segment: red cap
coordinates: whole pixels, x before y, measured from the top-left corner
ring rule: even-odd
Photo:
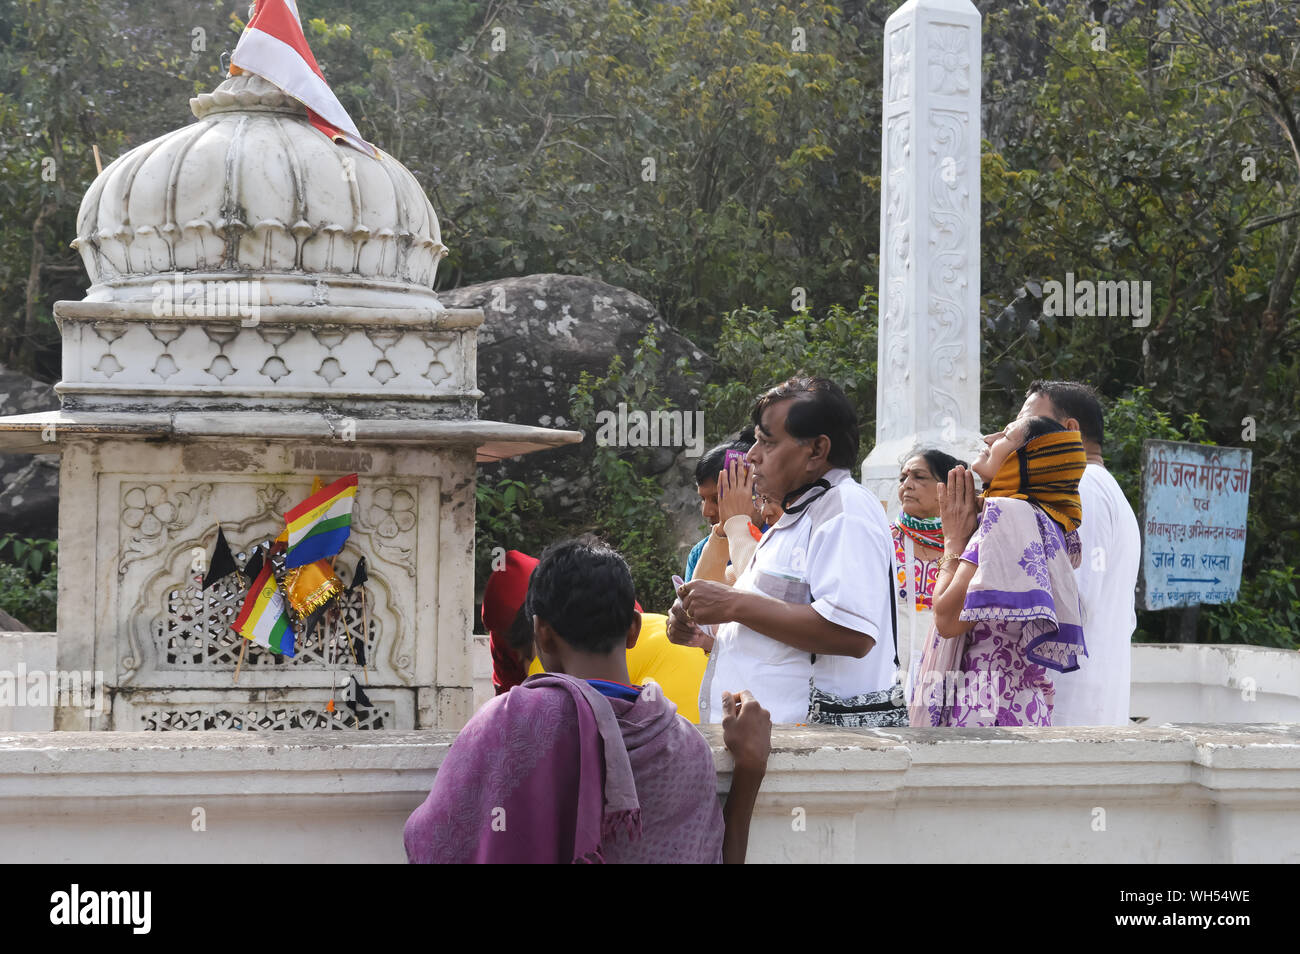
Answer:
[[[510,628],[524,603],[531,575],[539,560],[516,550],[509,550],[505,556],[505,567],[491,572],[485,587],[482,606],[482,619],[489,632],[503,637]]]
[[[491,572],[485,587],[482,605],[482,620],[490,633],[504,637],[512,625],[525,600],[532,573],[540,561],[518,550],[510,550],[505,555],[505,567]],[[634,610],[639,613],[643,612],[641,605],[634,600]]]

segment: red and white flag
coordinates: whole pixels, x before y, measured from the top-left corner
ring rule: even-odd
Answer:
[[[325,81],[303,33],[295,0],[257,0],[254,15],[247,25],[231,57],[231,76],[245,72],[260,75],[305,105],[312,125],[336,142],[343,142],[375,158],[381,158],[378,150],[362,138],[347,112]]]

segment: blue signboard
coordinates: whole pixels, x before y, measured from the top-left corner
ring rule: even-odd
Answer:
[[[1142,584],[1145,608],[1154,609],[1234,601],[1239,591],[1245,544],[1251,463],[1250,450],[1187,443],[1147,440],[1143,449],[1143,539]]]

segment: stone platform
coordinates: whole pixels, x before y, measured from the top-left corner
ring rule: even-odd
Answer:
[[[1134,862],[1143,863],[1300,862],[1300,725],[1170,725],[1125,729],[867,730],[779,727],[752,827],[749,856],[751,862]],[[402,823],[425,797],[455,734],[435,731],[380,731],[346,735],[336,732],[225,733],[31,733],[0,736],[0,843],[9,862],[402,862]],[[716,726],[703,729],[714,749],[720,795],[729,787],[731,764]]]

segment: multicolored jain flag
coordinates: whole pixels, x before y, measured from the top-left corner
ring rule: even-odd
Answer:
[[[268,560],[251,587],[240,613],[232,628],[243,637],[276,653],[291,657],[295,654],[295,636],[283,594],[279,591],[272,573],[272,565]]]
[[[331,557],[338,553],[347,541],[351,527],[351,513],[359,477],[354,473],[344,477],[315,493],[286,513],[286,525],[288,536],[284,568],[291,569]]]

